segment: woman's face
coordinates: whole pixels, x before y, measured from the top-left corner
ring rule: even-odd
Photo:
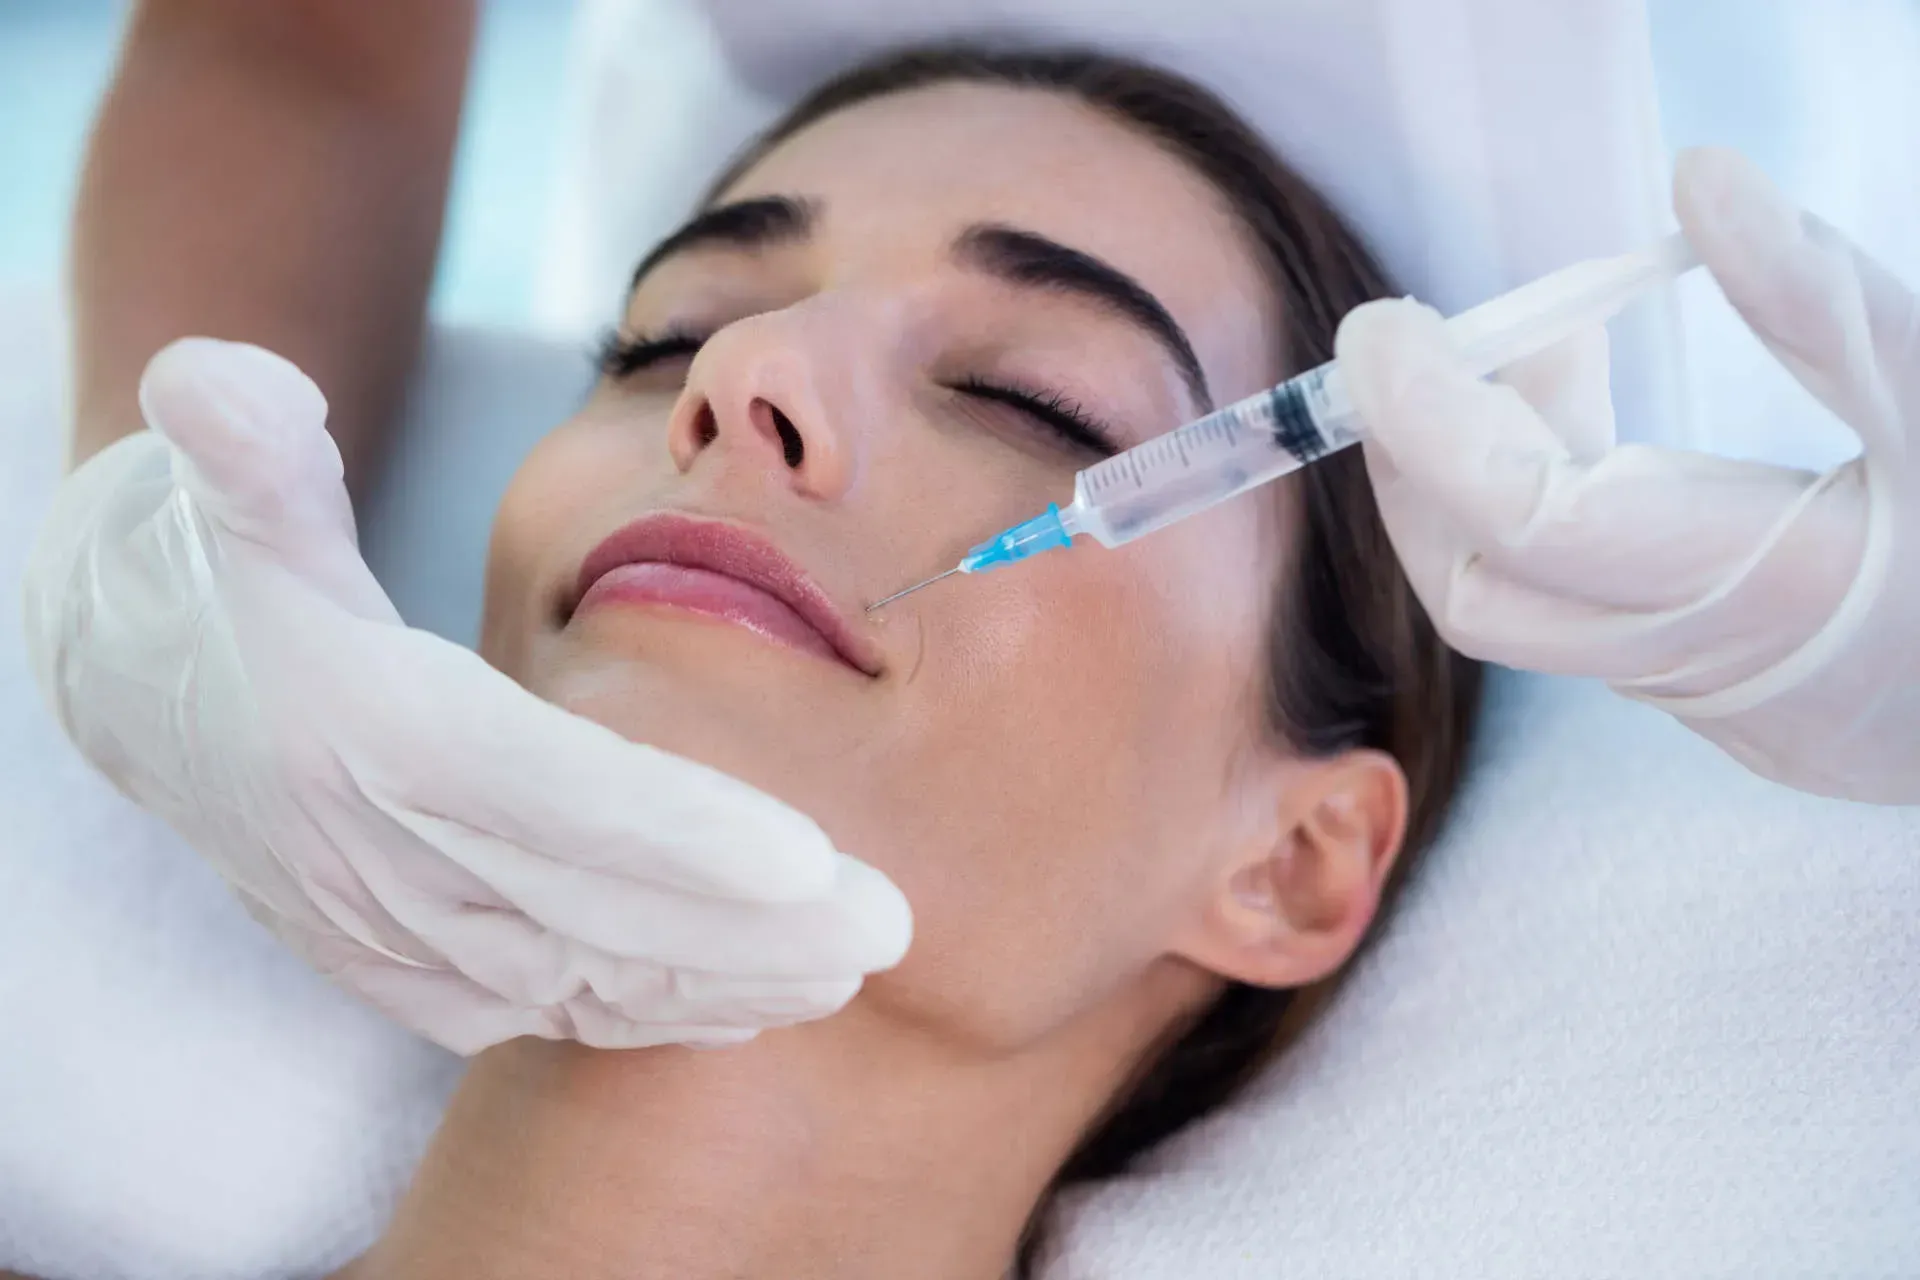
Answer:
[[[1002,1044],[1045,1033],[1178,947],[1247,845],[1275,839],[1277,753],[1262,730],[1260,678],[1271,602],[1287,549],[1284,493],[1235,502],[1115,551],[1088,544],[985,575],[951,579],[870,616],[864,605],[945,567],[989,534],[1071,496],[1074,471],[1280,378],[1276,305],[1242,230],[1208,183],[1150,141],[1069,98],[1037,91],[951,84],[882,98],[826,118],[776,147],[645,265],[624,316],[629,372],[604,377],[586,407],[531,453],[501,506],[491,554],[483,652],[533,692],[626,734],[730,771],[812,815],[839,847],[887,872],[915,907],[916,942],[900,968],[871,982],[861,999]]]

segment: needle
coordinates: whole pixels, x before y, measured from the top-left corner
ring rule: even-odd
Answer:
[[[955,567],[899,591],[867,606],[865,612],[871,613],[884,606],[934,583],[961,571],[961,565]]]

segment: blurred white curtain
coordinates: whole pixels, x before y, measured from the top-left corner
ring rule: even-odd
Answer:
[[[1910,283],[1920,286],[1920,3],[1915,0],[1652,0],[1650,22],[1665,132],[1672,147],[1709,143],[1735,146],[1750,155],[1804,204],[1854,238]],[[1682,286],[1694,445],[1713,451],[1823,467],[1857,452],[1857,443],[1746,332],[1708,280],[1695,277]]]

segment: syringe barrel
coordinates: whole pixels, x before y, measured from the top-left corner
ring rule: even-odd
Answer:
[[[1449,318],[1444,324],[1465,369],[1476,377],[1487,376],[1591,326],[1608,320],[1652,287],[1675,278],[1700,264],[1682,233],[1674,232],[1638,251],[1611,258],[1577,262]]]
[[[1339,369],[1330,362],[1078,473],[1074,503],[1059,515],[1066,536],[1086,533],[1114,547],[1197,513],[1359,440],[1358,424]],[[1482,377],[1587,326],[1604,321],[1648,289],[1698,265],[1682,235],[1674,233],[1634,254],[1574,265],[1452,318],[1446,324],[1466,370]]]
[[[1203,510],[1358,441],[1352,408],[1336,366],[1328,363],[1119,454],[1078,474],[1073,505],[1062,514],[1076,532],[1086,532],[1107,546],[1117,546]]]

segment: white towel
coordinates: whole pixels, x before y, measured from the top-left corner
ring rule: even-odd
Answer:
[[[1759,781],[1661,715],[1594,686],[1507,673],[1497,681],[1476,769],[1456,819],[1408,887],[1402,910],[1329,1015],[1237,1106],[1178,1138],[1137,1176],[1068,1199],[1047,1280],[1326,1280],[1341,1277],[1471,1277],[1476,1280],[1920,1277],[1920,812],[1816,800]]]

